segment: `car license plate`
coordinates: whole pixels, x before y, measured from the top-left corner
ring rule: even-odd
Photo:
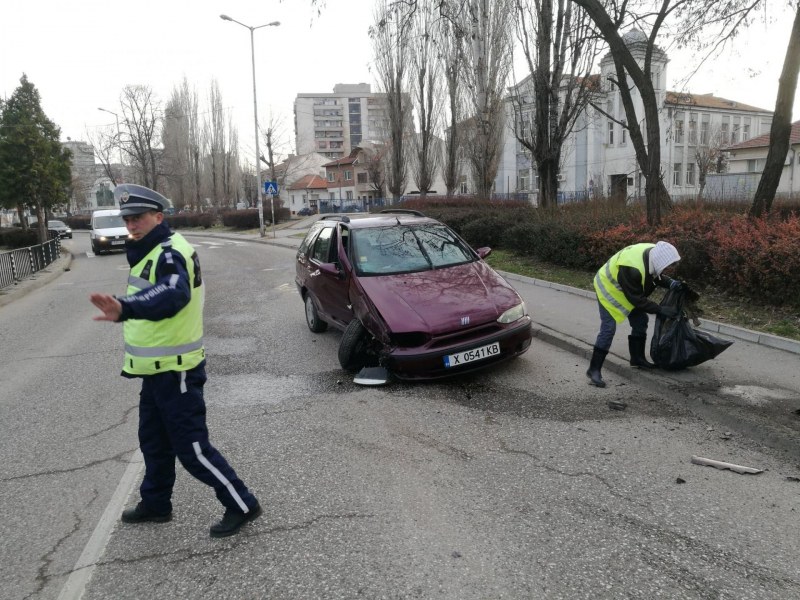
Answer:
[[[125,240],[114,240],[110,242],[113,245],[123,245],[125,242]]]
[[[498,341],[492,344],[450,355],[444,356],[444,363],[446,368],[453,367],[491,357],[500,354],[500,345]]]

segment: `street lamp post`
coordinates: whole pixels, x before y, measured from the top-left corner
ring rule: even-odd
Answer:
[[[112,114],[115,116],[117,129],[118,141],[117,141],[119,157],[121,172],[123,167],[122,159],[121,138],[121,132],[119,124],[119,118],[117,113],[113,111],[100,107],[98,107],[98,110]]]
[[[263,27],[276,26],[280,25],[280,21],[275,21],[262,25],[253,27],[240,22],[224,14],[220,15],[221,20],[234,22],[246,28],[250,31],[252,73],[253,87],[254,118],[255,132],[255,146],[256,156],[255,163],[258,187],[258,208],[260,237],[265,237],[265,232],[263,215],[262,188],[262,182],[260,166],[259,135],[257,108],[256,79],[254,45],[254,31]],[[274,233],[274,215],[273,217],[273,235]]]

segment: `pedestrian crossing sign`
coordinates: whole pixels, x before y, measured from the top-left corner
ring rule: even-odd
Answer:
[[[275,181],[265,181],[264,184],[264,193],[267,194],[274,195],[278,194],[278,183]]]

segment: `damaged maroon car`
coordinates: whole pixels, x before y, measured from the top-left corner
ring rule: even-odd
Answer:
[[[463,373],[495,364],[520,355],[528,349],[532,335],[531,321],[523,301],[511,285],[483,261],[491,251],[488,247],[474,250],[447,226],[416,211],[393,210],[351,220],[346,216],[325,216],[312,226],[299,248],[296,265],[296,285],[305,304],[306,323],[312,332],[321,333],[330,325],[343,331],[338,354],[341,366],[349,372],[378,365],[400,379],[432,379]]]

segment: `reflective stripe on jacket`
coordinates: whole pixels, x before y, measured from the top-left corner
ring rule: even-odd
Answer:
[[[648,270],[643,258],[644,252],[656,245],[651,243],[639,243],[624,248],[617,253],[602,267],[598,271],[594,279],[594,287],[600,302],[618,324],[626,319],[634,307],[625,295],[617,279],[620,267],[624,266],[636,268],[641,274],[643,288]]]
[[[129,275],[127,293],[131,295],[154,286],[157,279],[156,266],[162,254],[166,252],[179,252],[184,259],[188,276],[191,295],[189,303],[173,316],[162,320],[128,319],[123,324],[125,347],[125,360],[122,371],[131,375],[150,375],[166,371],[186,371],[198,366],[204,359],[203,334],[203,317],[204,289],[200,275],[197,271],[194,249],[180,234],[173,234],[170,238],[155,247],[138,263],[132,267]]]

